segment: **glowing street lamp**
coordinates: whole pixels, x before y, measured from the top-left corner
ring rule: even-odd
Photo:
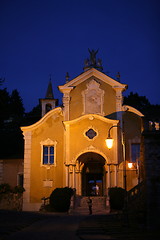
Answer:
[[[112,137],[111,139],[110,132],[113,127],[119,127],[116,125],[111,127],[110,128],[108,131],[108,136],[106,140],[105,138],[106,145],[108,149],[111,149],[113,147],[113,143],[114,139]]]
[[[107,148],[110,149],[113,147],[113,141],[114,141],[111,137],[107,137],[107,139],[105,140]]]
[[[139,169],[140,171],[139,166],[139,161],[137,158],[136,163],[134,162],[129,162],[128,164],[128,168],[131,170],[135,171],[135,169],[138,176],[138,185],[140,182],[140,173]]]
[[[133,165],[133,163],[131,162],[128,163],[128,168],[131,169],[132,169]]]

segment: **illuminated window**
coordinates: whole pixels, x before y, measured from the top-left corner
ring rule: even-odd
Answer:
[[[43,164],[46,164],[44,165],[49,164],[54,164],[54,146],[43,146]]]
[[[134,162],[138,161],[138,160],[140,156],[140,144],[136,143],[132,143],[131,146],[131,156],[132,162]]]

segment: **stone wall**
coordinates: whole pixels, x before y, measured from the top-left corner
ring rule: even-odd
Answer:
[[[6,210],[12,210],[21,211],[22,209],[23,194],[19,193],[1,193],[0,196],[0,211],[1,209]]]
[[[150,122],[146,122],[148,123],[144,125],[144,130],[142,134],[143,152],[143,157],[144,177],[145,181],[146,197],[147,219],[147,223],[150,228],[156,228],[160,225],[159,221],[160,211],[160,132],[159,123]]]

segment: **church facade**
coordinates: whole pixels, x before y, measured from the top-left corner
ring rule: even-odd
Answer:
[[[135,186],[139,182],[138,170],[141,136],[143,115],[133,107],[123,105],[123,91],[127,90],[127,85],[121,83],[102,72],[102,68],[101,61],[96,59],[96,53],[93,49],[90,53],[90,58],[85,61],[84,72],[72,80],[68,81],[63,85],[58,88],[63,94],[63,107],[56,107],[56,100],[53,96],[52,87],[50,81],[45,100],[41,98],[42,112],[42,118],[37,122],[30,126],[22,127],[25,142],[24,147],[24,189],[23,210],[39,210],[41,203],[41,198],[49,196],[54,189],[67,186],[75,189],[77,195],[84,196],[107,196],[109,187],[121,187],[128,190]],[[109,134],[113,140],[113,147],[109,150],[106,145],[106,140]],[[133,169],[129,169],[127,163],[134,163]]]

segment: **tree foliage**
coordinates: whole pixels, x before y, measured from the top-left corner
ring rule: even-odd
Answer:
[[[148,99],[144,96],[139,96],[138,93],[129,92],[131,93],[126,97],[124,97],[124,104],[127,105],[131,106],[137,109],[143,113],[146,109],[147,108],[150,106],[150,103]]]
[[[25,110],[24,110],[22,98],[20,97],[19,93],[16,89],[12,91],[11,96],[8,92],[6,88],[3,89],[0,89],[0,121],[1,127],[5,122],[9,121],[16,122],[18,121],[19,124],[20,120],[21,122],[24,115]]]
[[[10,114],[15,117],[23,117],[24,113],[24,110],[22,98],[20,97],[19,93],[16,89],[12,91],[10,98]]]
[[[20,96],[18,91],[14,89],[10,95],[5,87],[4,89],[0,89],[0,143],[1,149],[0,154],[0,158],[16,157],[23,156],[23,150],[24,146],[22,131],[21,133],[20,127],[22,124],[24,116],[24,110],[22,98]]]
[[[4,120],[9,118],[10,114],[10,98],[9,93],[8,93],[6,88],[2,89],[0,89],[0,124],[2,124]]]
[[[23,123],[25,126],[30,125],[38,121],[39,119],[40,121],[41,115],[41,107],[39,103],[36,107],[32,107],[34,108],[29,112],[25,114],[25,117]]]
[[[145,118],[146,118],[153,121],[160,121],[160,105],[156,104],[157,105],[150,104],[149,100],[144,96],[139,96],[138,93],[129,92],[131,93],[128,96],[124,97],[124,105],[128,105],[133,107],[135,108],[144,114]]]
[[[5,79],[1,77],[0,80],[0,86],[4,83]]]

